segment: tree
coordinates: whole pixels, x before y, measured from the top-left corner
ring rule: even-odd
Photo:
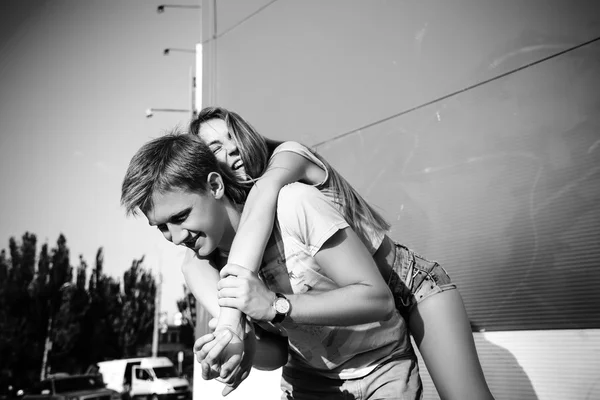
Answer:
[[[61,286],[59,307],[54,320],[54,325],[52,328],[52,366],[54,370],[65,371],[81,370],[78,360],[80,356],[75,350],[77,346],[77,341],[81,336],[81,332],[83,328],[83,324],[87,322],[86,315],[90,307],[90,298],[86,288],[86,274],[87,264],[81,255],[80,258],[80,263],[77,269],[76,280],[75,284],[67,282]]]
[[[13,337],[12,332],[9,327],[8,298],[7,293],[8,287],[9,267],[9,262],[6,256],[6,252],[3,248],[0,252],[0,375],[8,377],[12,375],[12,371],[9,369],[11,358],[10,344]],[[3,385],[8,385],[8,383],[4,383]]]
[[[136,355],[139,348],[148,343],[152,338],[154,318],[156,290],[156,284],[154,278],[151,273],[145,270],[142,265],[144,257],[133,261],[131,268],[124,273],[123,288],[123,306],[119,329],[119,341],[125,357]]]
[[[44,353],[44,347],[49,330],[49,321],[51,308],[50,303],[52,296],[52,292],[50,284],[51,258],[48,250],[48,246],[46,243],[42,245],[38,260],[38,268],[29,286],[29,295],[31,299],[30,318],[32,332],[35,332],[32,336],[30,345],[34,349],[33,353],[36,359],[35,366],[39,377],[42,369],[41,361]]]
[[[16,384],[30,380],[35,376],[34,366],[39,364],[40,347],[37,343],[41,333],[35,330],[40,324],[39,315],[35,309],[37,302],[33,301],[30,294],[35,268],[36,236],[27,232],[23,235],[20,245],[12,236],[9,240],[10,261],[6,259],[6,254],[3,250],[0,269],[6,274],[6,279],[2,281],[1,299],[2,307],[2,319],[0,319],[0,355],[0,373],[10,369],[15,379]]]
[[[41,366],[41,377],[44,377],[50,368],[47,366],[60,365],[60,349],[56,352],[51,351],[56,341],[56,326],[61,327],[61,322],[56,322],[60,310],[62,306],[63,291],[68,289],[72,282],[72,269],[69,258],[69,251],[65,236],[61,233],[57,241],[57,246],[52,251],[52,255],[50,258],[50,267],[48,275],[47,283],[40,288],[48,299],[48,314],[42,359]]]
[[[69,259],[69,250],[66,244],[66,238],[60,233],[57,243],[57,247],[53,250],[51,260],[51,272],[50,283],[55,301],[60,301],[60,289],[63,285],[63,284],[72,282],[73,277]]]
[[[96,255],[95,266],[89,278],[88,289],[90,303],[81,325],[81,332],[74,352],[80,355],[79,361],[86,367],[94,363],[108,359],[121,358],[122,352],[119,343],[119,335],[117,330],[120,325],[122,309],[122,302],[120,286],[119,282],[103,274],[103,266],[104,262],[103,249],[99,248]]]
[[[185,346],[190,348],[193,346],[195,339],[195,299],[192,293],[188,290],[186,285],[183,286],[184,297],[177,300],[177,307],[182,316],[182,319],[180,327],[180,340]]]
[[[69,250],[65,236],[60,234],[55,247],[50,250],[47,244],[43,244],[36,258],[36,236],[26,232],[20,242],[10,237],[8,252],[0,249],[0,385],[9,380],[14,387],[25,388],[36,382],[48,370],[75,373],[85,371],[91,364],[107,359],[115,359],[133,355],[151,341],[155,307],[156,285],[153,276],[143,268],[143,258],[135,260],[123,276],[123,283],[103,273],[103,250],[99,247],[93,269],[88,279],[87,264],[81,255],[74,276],[69,257]]]

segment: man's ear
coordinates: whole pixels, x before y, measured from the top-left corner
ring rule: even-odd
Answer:
[[[211,193],[215,199],[221,199],[225,194],[225,186],[222,178],[220,174],[216,172],[210,172],[207,179],[208,187]]]

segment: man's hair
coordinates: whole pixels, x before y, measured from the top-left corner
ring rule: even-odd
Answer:
[[[186,134],[173,130],[165,135],[148,142],[140,148],[132,158],[122,183],[121,194],[121,205],[125,207],[127,215],[135,213],[138,208],[145,213],[153,207],[152,198],[155,193],[164,193],[177,189],[196,192],[207,192],[207,176],[212,172],[219,173],[223,179],[226,196],[235,203],[241,204],[245,201],[249,188],[236,180],[232,172],[218,162],[215,156],[206,144],[201,141],[196,135]]]

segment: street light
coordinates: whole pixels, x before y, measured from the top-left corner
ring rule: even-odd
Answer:
[[[157,8],[157,13],[163,13],[165,10],[165,8],[179,8],[196,9],[200,9],[201,7],[202,6],[194,5],[159,5]]]
[[[173,112],[188,113],[190,118],[191,119],[195,118],[196,114],[195,102],[196,80],[193,74],[193,70],[190,66],[189,73],[189,108],[185,109],[163,108],[150,108],[146,109],[146,117],[151,118],[154,114],[154,112]]]
[[[177,109],[157,108],[148,108],[146,111],[146,117],[149,118],[153,117],[155,111],[156,112],[182,112],[189,113],[192,111],[189,109]]]
[[[170,52],[178,52],[191,53],[195,54],[196,52],[196,50],[189,49],[171,48],[165,48],[163,51],[163,55],[165,55],[165,56],[170,54]]]

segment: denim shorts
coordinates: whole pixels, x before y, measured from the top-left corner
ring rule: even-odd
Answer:
[[[449,276],[443,267],[436,262],[428,260],[401,244],[395,242],[395,257],[388,283],[393,295],[396,306],[402,316],[406,319],[417,304],[429,297],[447,290],[456,289],[456,285],[452,283]]]
[[[328,378],[318,374],[303,370],[299,370],[289,366],[283,366],[281,384],[282,393],[281,400],[363,400],[367,399],[394,400],[422,400],[422,383],[420,378],[417,359],[413,352],[404,356],[396,357],[386,361],[362,378],[345,380]]]

